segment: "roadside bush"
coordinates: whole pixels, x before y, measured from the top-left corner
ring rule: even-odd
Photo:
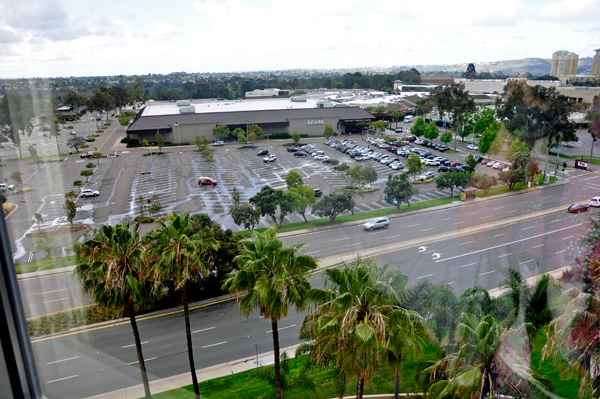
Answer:
[[[292,137],[290,134],[286,132],[281,132],[283,133],[279,133],[271,134],[270,138],[273,139],[291,139]],[[301,136],[302,138],[302,135]]]
[[[34,336],[36,332],[36,330],[37,324],[35,320],[29,320],[28,322],[27,320],[29,334],[30,336]]]
[[[410,183],[415,184],[425,184],[429,183],[434,182],[435,179],[433,178],[429,179],[427,179],[422,181],[420,180],[410,180]]]
[[[127,143],[127,148],[135,147],[139,147],[140,145],[139,140],[135,139],[129,139]]]
[[[89,138],[85,139],[87,142],[91,142],[95,141],[95,138]]]
[[[131,140],[129,135],[126,135],[125,137],[121,139],[120,143],[124,143],[126,144],[130,142],[130,140]],[[136,141],[138,140],[133,140]]]
[[[92,137],[99,137],[100,135],[96,133],[92,134]]]
[[[87,144],[84,144],[80,147],[83,148],[88,148],[89,146],[89,144],[85,143]]]

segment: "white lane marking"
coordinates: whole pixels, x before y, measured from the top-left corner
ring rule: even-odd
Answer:
[[[486,216],[480,218],[482,219],[491,218],[493,215],[489,216]]]
[[[471,266],[476,264],[476,262],[466,265],[462,266],[459,267],[462,268],[463,268]]]
[[[210,330],[215,329],[214,325],[213,327],[205,328],[200,330],[192,331],[192,333],[194,333],[206,331]]]
[[[429,275],[425,275],[417,278],[417,279],[421,279],[426,278],[434,275],[432,274],[427,274]]]
[[[216,346],[224,344],[228,343],[226,342],[228,341],[224,341],[222,342],[221,342],[214,344],[203,346],[200,348],[202,349]]]
[[[524,262],[520,262],[519,264],[525,264],[533,261],[536,259],[532,259]]]
[[[543,200],[546,199],[554,198],[551,196],[547,196],[545,197],[540,198]]]
[[[566,251],[566,249],[560,251],[558,251],[552,254],[555,255],[553,254],[558,254]]]
[[[400,236],[398,235],[394,235],[392,236],[388,236],[384,238],[386,239],[398,237]]]
[[[152,357],[154,358],[144,359],[144,362],[146,362],[157,359],[157,357]],[[131,365],[139,363],[139,361],[135,361],[133,362],[127,363],[127,365]]]
[[[466,222],[467,221],[463,221],[454,223],[452,224],[456,225],[461,224]]]
[[[582,225],[582,223],[573,225],[541,234],[518,240],[503,244],[502,244],[484,249],[479,250],[470,252],[465,254],[459,255],[438,260],[436,260],[436,263],[446,261],[457,258],[470,255],[481,252],[506,246],[540,237],[562,231],[574,228]],[[541,246],[545,244],[539,245]]]
[[[335,241],[341,241],[349,239],[347,238],[343,238],[334,240]]]
[[[598,177],[596,176],[588,178],[584,179],[581,180],[585,180],[583,181],[594,179]]]
[[[295,324],[291,325],[285,327],[281,327],[277,329],[278,331],[294,327],[297,325]],[[270,330],[265,332],[266,334],[268,333],[272,333],[273,330]]]
[[[503,207],[497,207],[499,208],[494,208],[494,210],[497,210],[505,208]]]
[[[122,349],[132,347],[136,346],[134,345],[136,344],[131,344],[131,345],[122,346]],[[141,345],[146,344],[150,341],[143,341],[145,342],[141,342]]]
[[[435,228],[429,228],[427,229],[421,230],[421,232],[433,230]]]
[[[306,253],[306,255],[315,254],[313,253],[318,253],[321,251],[314,251]]]
[[[540,245],[539,245],[532,247],[532,249],[541,247],[545,245],[546,244],[542,244]]]
[[[501,233],[501,234],[494,235],[493,238],[505,235],[505,233]]]
[[[438,220],[440,221],[450,220],[452,218],[445,218],[443,219]]]
[[[346,245],[346,247],[353,246],[361,244],[362,243],[353,243],[355,244],[350,244]]]
[[[521,230],[525,230],[537,227],[538,226],[532,226],[524,228]]]
[[[44,301],[44,303],[49,303],[61,301],[71,299],[68,297],[64,298],[62,298],[54,300]]]
[[[468,241],[470,242],[461,243],[461,245],[464,245],[469,244],[475,242],[473,241]]]
[[[71,360],[76,359],[77,359],[80,357],[78,356],[74,357],[73,357],[65,359],[55,361],[51,362],[48,362],[47,365],[58,363]]]
[[[413,225],[407,226],[407,228],[419,226],[421,224],[417,224]]]
[[[74,375],[72,376],[66,377],[54,380],[49,381],[46,383],[52,383],[64,380],[73,378],[78,377],[78,375]]]
[[[35,295],[43,295],[51,293],[59,292],[68,290],[68,288],[63,288],[65,289],[62,289],[50,291],[38,293]]]
[[[563,238],[563,240],[570,239],[574,237],[575,236],[570,236]]]
[[[498,270],[494,270],[480,274],[478,275],[481,276],[482,276],[496,272]]]
[[[475,212],[471,213],[465,215],[467,216],[472,215],[479,214],[479,212]]]
[[[456,283],[454,281],[447,284],[449,284],[450,285]]]
[[[549,222],[552,223],[560,221],[562,219],[557,219],[555,220]]]
[[[498,258],[506,257],[507,256],[512,255],[512,253],[507,253],[509,254],[506,254],[498,256]]]
[[[508,213],[514,213],[518,211],[519,210],[515,210],[507,212]]]

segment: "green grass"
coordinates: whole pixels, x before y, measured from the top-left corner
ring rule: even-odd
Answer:
[[[507,185],[494,187],[490,190],[489,194],[485,195],[481,189],[476,192],[476,198],[483,198],[495,195],[503,194],[511,192],[515,192],[523,190],[528,188],[526,183],[520,182],[515,185],[511,191]],[[545,185],[542,175],[537,175],[536,180],[539,184],[541,186]],[[553,176],[550,176],[550,184],[554,183],[555,181]]]
[[[43,270],[47,270],[75,265],[76,261],[75,256],[70,256],[66,257],[57,258],[49,259],[43,259],[38,261],[27,263],[20,263],[15,265],[17,275],[18,274],[23,273],[34,272],[40,269]]]
[[[585,161],[595,165],[600,165],[600,157],[594,156],[592,158],[591,162],[589,162],[589,155],[571,155],[559,154],[559,158],[570,159],[584,159]],[[550,151],[549,154],[551,156],[555,156],[558,154],[555,152]],[[556,163],[550,161],[549,163],[555,164]]]
[[[447,197],[432,200],[413,203],[409,206],[405,205],[401,205],[399,210],[392,206],[385,208],[369,211],[356,213],[353,215],[346,215],[338,216],[335,222],[331,222],[329,218],[325,218],[313,220],[306,223],[302,222],[286,224],[277,230],[281,233],[311,228],[330,226],[334,226],[346,222],[370,219],[375,217],[386,216],[405,213],[405,212],[419,210],[449,204],[453,201],[451,197]],[[248,231],[234,232],[244,237],[248,235]],[[265,228],[259,228],[254,231],[262,232],[266,230]],[[459,196],[455,195],[453,200],[458,200]]]

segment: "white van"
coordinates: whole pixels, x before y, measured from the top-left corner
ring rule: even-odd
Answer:
[[[405,116],[404,119],[404,123],[408,123],[413,122],[414,118],[414,116],[408,115],[410,116]]]

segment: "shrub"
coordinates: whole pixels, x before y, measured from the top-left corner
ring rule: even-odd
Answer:
[[[84,144],[80,147],[83,148],[88,148],[89,146],[89,144],[85,143],[87,144]]]
[[[135,139],[130,139],[127,143],[127,148],[135,147],[139,147],[140,145],[139,140]]]
[[[91,135],[93,136],[91,137],[99,137],[99,134],[95,133]]]
[[[30,320],[28,321],[27,321],[29,333],[30,336],[34,336],[36,332],[36,324],[37,324],[35,320]]]
[[[93,138],[90,138],[84,139],[88,142],[94,142],[95,140],[95,138],[91,137]]]
[[[291,139],[292,137],[289,133],[283,132],[282,133],[278,133],[272,134],[270,136],[271,139]]]
[[[130,142],[130,140],[131,140],[129,135],[127,135],[123,138],[122,138],[120,142],[126,144]],[[136,141],[138,140],[133,140]]]

